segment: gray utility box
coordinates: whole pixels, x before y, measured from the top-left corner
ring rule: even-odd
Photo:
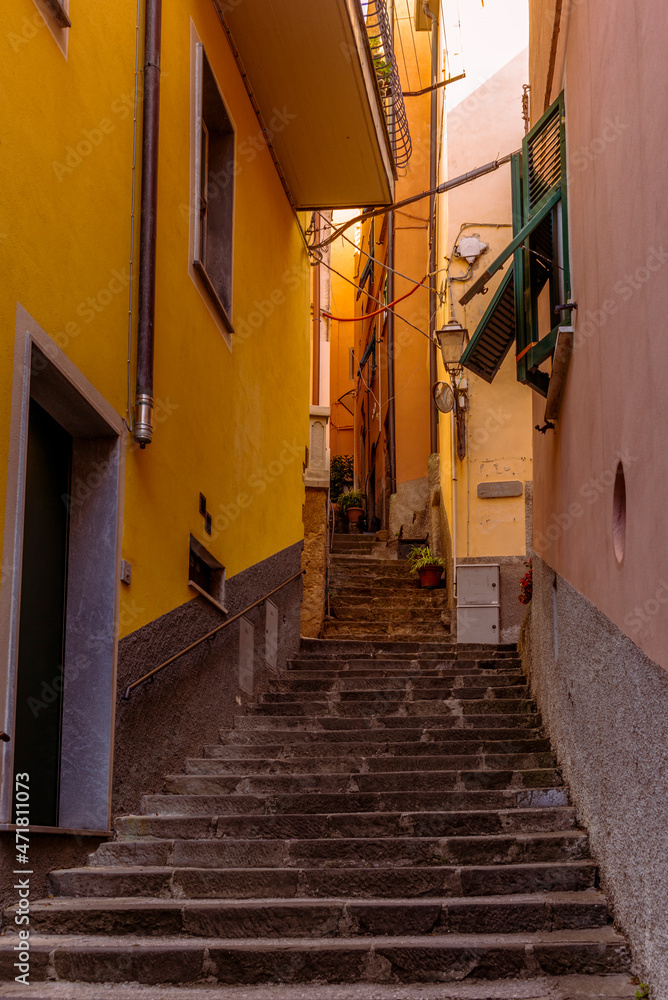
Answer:
[[[486,643],[498,644],[500,640],[500,609],[499,600],[500,586],[499,582],[500,570],[499,564],[461,564],[456,567],[457,581],[457,641],[463,643]]]

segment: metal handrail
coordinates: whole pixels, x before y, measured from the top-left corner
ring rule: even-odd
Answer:
[[[138,686],[151,678],[157,673],[175,661],[243,616],[289,584],[303,575],[306,571],[302,569],[298,572],[249,606],[236,614],[168,659],[125,688],[122,700],[129,700],[131,691]]]

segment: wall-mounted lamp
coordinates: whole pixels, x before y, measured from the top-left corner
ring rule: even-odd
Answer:
[[[447,366],[454,363],[458,364],[468,339],[468,330],[462,327],[458,321],[451,319],[444,327],[439,330],[435,331],[439,344],[444,365]]]

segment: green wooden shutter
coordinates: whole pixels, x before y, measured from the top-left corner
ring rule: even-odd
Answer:
[[[570,324],[570,312],[554,313],[554,306],[567,303],[571,296],[568,245],[564,98],[562,93],[524,139],[521,153],[514,154],[510,163],[513,200],[513,240],[461,298],[460,303],[464,305],[485,289],[490,279],[511,257],[513,262],[461,359],[463,364],[489,381],[493,379],[510,346],[511,326],[504,315],[512,291],[515,307],[514,337],[516,341],[517,378],[546,396],[549,383],[548,374],[538,371],[538,365],[553,354],[558,326]],[[550,312],[554,319],[553,328],[541,339],[538,327],[538,299],[549,283]],[[503,354],[499,354],[502,342],[506,345]],[[495,367],[493,357],[501,358]]]
[[[514,268],[512,264],[504,277],[481,321],[461,358],[461,364],[491,384],[516,337],[516,314]]]

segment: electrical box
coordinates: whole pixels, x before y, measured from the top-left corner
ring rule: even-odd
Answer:
[[[457,566],[457,641],[464,643],[488,643],[498,644],[500,640],[500,621],[499,584],[500,568],[499,564],[466,564]]]

